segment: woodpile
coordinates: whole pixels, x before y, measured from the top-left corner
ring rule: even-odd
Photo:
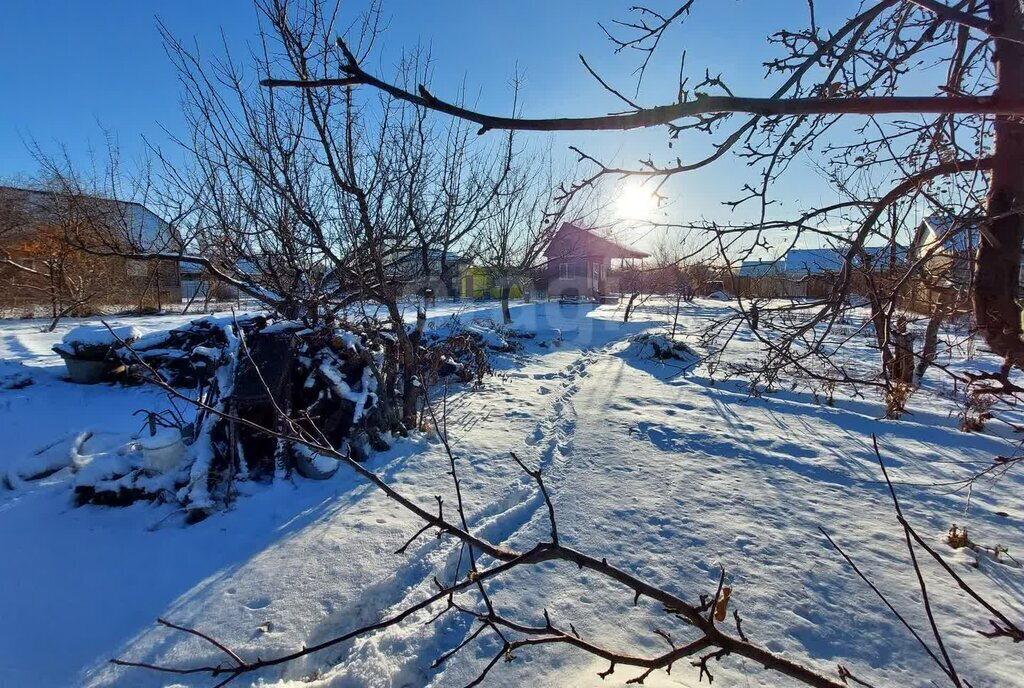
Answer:
[[[271,321],[261,317],[204,318],[179,328],[137,337],[132,343],[114,348],[112,355],[126,367],[126,383],[155,383],[194,402],[184,414],[150,414],[150,434],[157,425],[177,431],[184,446],[181,463],[156,474],[145,465],[141,448],[87,471],[89,476],[76,481],[75,493],[78,504],[126,505],[141,500],[173,501],[184,507],[192,523],[225,506],[235,497],[237,481],[269,482],[297,475],[307,479],[327,479],[337,471],[340,462],[289,439],[303,434],[359,461],[373,452],[388,449],[391,434],[399,430],[385,408],[400,405],[401,399],[381,398],[381,389],[401,390],[401,385],[386,384],[394,353],[387,331],[354,331],[329,322],[313,328],[296,321]],[[478,383],[491,371],[486,342],[478,333],[445,331],[425,336],[418,350],[418,379],[429,386],[443,380]]]

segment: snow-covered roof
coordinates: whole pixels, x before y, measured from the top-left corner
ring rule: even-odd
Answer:
[[[427,259],[431,266],[439,266],[443,262],[447,266],[455,265],[466,260],[463,255],[455,252],[434,248],[427,249]],[[414,269],[421,269],[423,260],[423,255],[422,251],[417,249],[407,252],[395,261],[393,265],[404,270],[409,269],[410,265]]]
[[[832,273],[838,273],[844,265],[846,251],[829,247],[823,248],[791,248],[779,261],[745,261],[746,273],[741,266],[741,275],[760,276],[777,272],[794,277]],[[888,245],[864,246],[853,261],[856,267],[867,263],[869,267],[881,260],[888,260],[892,248]],[[907,248],[896,246],[895,251],[897,261],[906,260]]]
[[[447,263],[452,263],[461,261],[464,257],[460,254],[452,251],[447,251],[440,249],[432,248],[427,250],[428,259],[441,261],[442,257]],[[423,255],[418,249],[410,252],[402,259],[421,260]]]
[[[253,261],[246,259],[239,259],[230,265],[221,263],[219,267],[229,274],[243,276],[255,276],[261,274],[261,268]],[[200,264],[183,260],[180,267],[180,271],[183,276],[190,275],[198,275],[203,273],[207,268]],[[213,261],[216,266],[218,261]]]
[[[418,280],[430,275],[436,277],[442,272],[442,267],[447,271],[462,269],[468,261],[462,254],[438,249],[428,249],[426,265],[424,265],[423,255],[420,250],[409,251],[385,267],[392,278],[400,280]]]

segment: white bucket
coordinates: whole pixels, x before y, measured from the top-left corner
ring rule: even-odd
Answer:
[[[142,437],[139,441],[143,456],[143,468],[150,473],[164,473],[177,467],[181,461],[185,447],[179,430],[175,428],[161,428],[155,435]]]

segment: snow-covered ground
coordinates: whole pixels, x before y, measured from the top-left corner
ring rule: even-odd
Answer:
[[[751,398],[742,382],[646,357],[629,336],[663,327],[664,311],[650,306],[624,325],[618,308],[540,304],[515,307],[517,326],[538,333],[520,353],[504,358],[481,388],[451,391],[448,422],[473,532],[509,547],[526,547],[547,537],[546,510],[535,487],[509,458],[509,451],[544,469],[563,541],[696,602],[700,593],[712,593],[723,565],[749,639],[834,675],[837,662],[876,685],[941,685],[942,676],[911,637],[826,543],[817,526],[829,531],[913,625],[927,627],[900,532],[870,446],[873,432],[898,484],[908,517],[966,579],[1017,620],[1024,616],[1024,569],[1005,555],[998,560],[948,548],[941,539],[952,523],[968,527],[972,541],[1008,547],[1009,555],[1024,560],[1024,493],[1019,472],[977,484],[970,495],[948,485],[1009,451],[998,426],[971,435],[960,432],[948,384],[934,370],[900,422],[880,420],[884,405],[867,390],[858,398],[837,391],[833,407],[802,386]],[[422,537],[402,555],[392,553],[421,525],[408,513],[344,469],[329,480],[249,486],[230,511],[186,527],[169,506],[72,507],[68,479],[60,474],[0,494],[0,686],[210,686],[209,677],[171,676],[108,665],[111,656],[183,666],[221,661],[200,641],[153,625],[156,617],[200,628],[248,657],[268,657],[319,642],[392,613],[432,592],[434,579],[454,567],[457,549],[450,540]],[[163,395],[147,388],[72,385],[49,347],[79,321],[43,335],[36,320],[0,324],[0,356],[24,364],[34,385],[0,391],[0,474],[42,447],[85,430],[134,433],[142,422],[133,411],[166,407]],[[435,671],[430,663],[475,630],[465,618],[449,615],[430,625],[424,612],[397,626],[236,682],[286,686],[461,686],[471,681],[500,648],[486,633]],[[594,575],[550,563],[517,572],[491,586],[495,603],[521,621],[541,625],[545,608],[557,626],[572,624],[583,636],[636,654],[665,650],[655,627],[683,640],[688,630],[653,606]],[[976,686],[1021,684],[1024,658],[1009,641],[983,639],[986,615],[926,563],[932,601],[957,669]],[[561,646],[524,650],[489,674],[488,686],[617,686],[639,673],[622,667],[604,681],[596,676],[608,663]],[[370,459],[369,466],[428,507],[451,491],[446,455],[436,438],[420,435]],[[747,660],[729,656],[713,668],[718,685],[775,686],[785,681]],[[679,328],[691,344],[707,322],[728,312],[729,302],[701,301],[684,309]],[[696,686],[697,671],[685,663],[646,679],[651,686]],[[173,327],[189,317],[157,316],[117,320],[144,330]],[[726,359],[739,363],[759,356],[751,333],[742,333]],[[843,354],[866,368],[874,362],[869,338],[859,336]],[[494,316],[493,306],[474,306],[460,318]],[[954,351],[953,366],[991,366]],[[453,309],[438,308],[431,321],[438,325]]]

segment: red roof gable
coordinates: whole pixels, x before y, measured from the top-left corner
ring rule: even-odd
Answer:
[[[642,258],[649,257],[650,254],[624,246],[596,234],[591,230],[585,229],[565,221],[554,236],[545,251],[545,256],[549,258],[568,257],[579,257],[591,255],[602,255],[613,259]]]

